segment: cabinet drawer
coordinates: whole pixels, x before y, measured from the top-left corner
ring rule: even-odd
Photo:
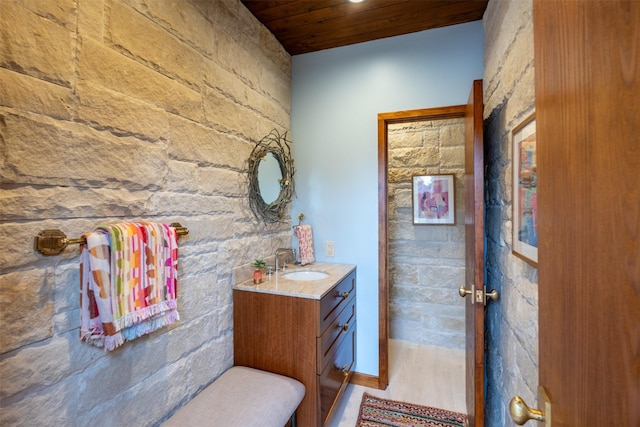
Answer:
[[[337,398],[342,394],[352,371],[355,358],[356,325],[354,321],[350,326],[346,337],[334,353],[331,361],[325,368],[319,376],[320,395],[321,405],[321,419],[324,426],[334,406],[338,402]]]
[[[346,302],[347,306],[341,311],[330,325],[318,339],[317,346],[318,355],[317,360],[317,372],[320,373],[328,362],[335,347],[339,346],[342,341],[349,331],[350,327],[355,320],[356,307],[355,302],[355,295],[351,295]]]
[[[320,300],[320,329],[318,335],[319,336],[330,326],[336,317],[341,312],[342,307],[346,306],[350,296],[355,295],[356,277],[356,271],[354,270],[348,275],[326,295]]]

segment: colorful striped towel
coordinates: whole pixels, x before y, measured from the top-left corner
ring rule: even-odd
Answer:
[[[312,230],[310,225],[299,225],[294,227],[294,235],[298,238],[298,243],[300,262],[301,265],[304,265],[312,263],[315,261],[314,249],[313,244],[313,237]]]
[[[146,223],[123,223],[100,227],[94,232],[85,234],[86,244],[81,244],[81,319],[80,336],[83,340],[111,351],[124,343],[180,320],[177,308],[177,266],[178,252],[176,231],[167,224]]]

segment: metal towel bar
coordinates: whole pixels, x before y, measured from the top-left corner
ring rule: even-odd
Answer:
[[[34,238],[34,249],[46,256],[57,255],[61,253],[69,244],[77,244],[86,243],[86,239],[82,238],[68,239],[65,233],[58,229],[52,229],[50,230],[43,230]],[[189,232],[188,228],[184,227],[179,223],[171,223],[170,226],[175,229],[178,236],[183,236],[188,234]]]

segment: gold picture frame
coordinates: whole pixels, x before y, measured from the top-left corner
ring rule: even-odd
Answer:
[[[513,212],[513,239],[512,252],[518,257],[537,267],[538,257],[538,217],[537,194],[537,166],[536,143],[536,129],[535,112],[522,121],[512,132],[513,154],[513,197],[512,202]]]

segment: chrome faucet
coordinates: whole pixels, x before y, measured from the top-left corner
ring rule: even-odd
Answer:
[[[294,261],[295,263],[295,250],[291,248],[280,248],[276,250],[275,255],[275,270],[276,272],[281,271],[286,271],[286,268],[287,260]],[[279,258],[282,253],[287,253],[291,256],[284,258],[284,263],[281,269],[279,267]]]

